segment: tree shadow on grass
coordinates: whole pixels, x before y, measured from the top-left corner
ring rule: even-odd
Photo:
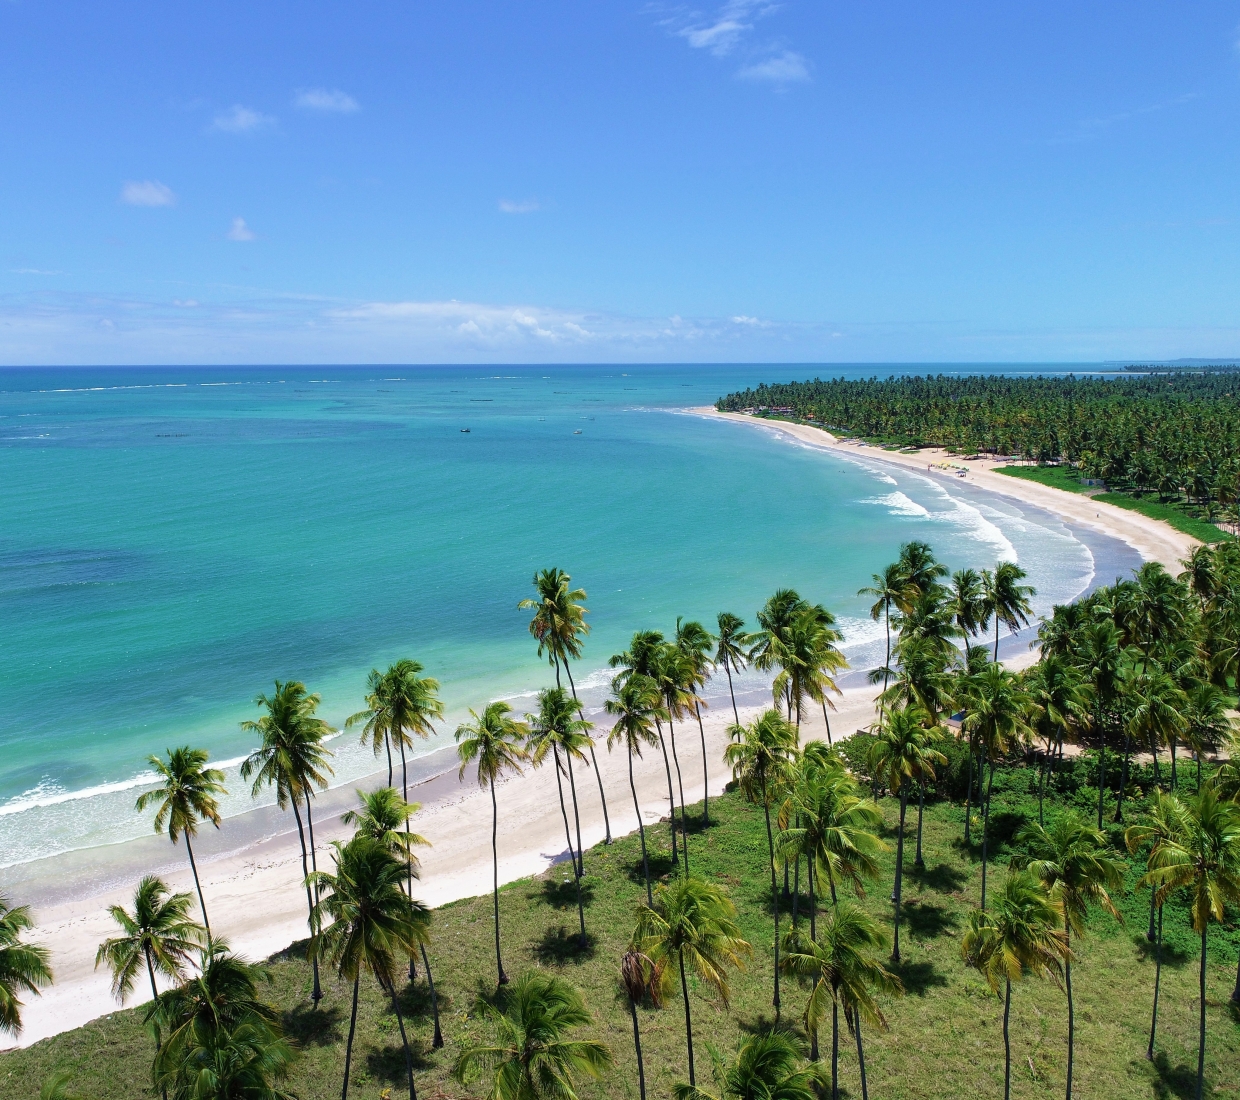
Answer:
[[[919,886],[927,887],[940,893],[951,894],[959,891],[970,880],[967,872],[949,864],[940,862],[934,866],[918,869],[915,865],[905,873]]]
[[[579,931],[567,929],[563,924],[546,931],[534,949],[535,956],[543,965],[563,965],[569,963],[580,963],[593,958],[596,953],[596,942],[594,937],[587,931],[585,947],[581,944]]]
[[[923,996],[932,988],[947,986],[947,979],[939,973],[934,964],[928,961],[911,962],[905,959],[901,963],[889,966],[900,979],[909,994]]]
[[[402,1014],[408,1020],[429,1019],[433,1018],[433,1007],[429,987],[424,980],[408,983],[400,992],[398,998]],[[436,991],[439,1009],[441,1016],[449,1014],[453,1011],[453,997],[441,986],[437,986]]]
[[[1180,970],[1187,963],[1197,961],[1197,956],[1195,952],[1190,954],[1163,940],[1162,949],[1162,966]],[[1144,932],[1134,932],[1130,938],[1141,960],[1153,963],[1157,961],[1157,945],[1147,940]]]
[[[368,1051],[365,1061],[367,1071],[372,1078],[394,1086],[403,1086],[407,1082],[404,1050],[395,1018],[391,1016],[390,1022],[391,1026],[390,1033],[384,1036],[384,1046]],[[415,1074],[432,1067],[435,1063],[429,1056],[429,1048],[416,1037],[409,1035],[409,1046],[412,1065]],[[406,1033],[410,1025],[406,1021]]]
[[[343,1030],[344,1010],[338,1006],[321,1006],[313,1008],[303,1002],[283,1014],[282,1023],[285,1034],[300,1047],[333,1045],[344,1039]]]
[[[545,903],[557,909],[577,908],[577,887],[574,879],[562,880],[547,878],[542,881],[540,887],[530,894],[532,899],[540,899]],[[588,880],[582,880],[581,885],[581,896],[583,905],[588,907],[594,899],[594,885]]]
[[[902,908],[903,916],[907,922],[910,933],[919,938],[935,938],[959,927],[959,917],[946,907],[911,900],[903,903]]]
[[[737,1017],[737,1025],[742,1032],[749,1035],[765,1035],[773,1031],[777,1032],[805,1045],[807,1051],[809,1040],[801,1019],[789,1014],[782,1015],[778,1021],[771,1015],[763,1012],[751,1017],[745,1018]]]
[[[648,866],[652,887],[670,875],[677,865],[672,863],[670,851],[648,850]],[[630,881],[644,888],[645,881],[642,862],[639,849],[636,859],[628,865],[626,873]]]
[[[1144,1062],[1153,1078],[1153,1094],[1161,1100],[1168,1100],[1173,1097],[1189,1100],[1196,1095],[1197,1079],[1195,1069],[1184,1064],[1172,1065],[1164,1052],[1158,1051],[1155,1055],[1153,1062]],[[1207,1081],[1205,1089],[1207,1094],[1212,1091]]]
[[[1010,844],[1017,831],[1027,823],[1028,817],[1024,814],[1007,811],[996,811],[992,808],[989,824],[989,854],[993,859],[1001,846]]]

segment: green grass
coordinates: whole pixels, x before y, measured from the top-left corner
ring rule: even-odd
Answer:
[[[891,1030],[866,1034],[870,1095],[885,1100],[918,1097],[999,1096],[1002,1089],[1001,1004],[960,960],[960,935],[980,887],[979,852],[961,846],[963,807],[935,801],[926,808],[926,871],[913,870],[912,809],[906,849],[904,963],[898,970],[909,993],[883,1003]],[[1076,1082],[1081,1096],[1117,1100],[1191,1095],[1196,1063],[1196,955],[1182,929],[1184,911],[1168,908],[1158,1060],[1144,1060],[1154,965],[1143,935],[1144,895],[1125,900],[1126,928],[1100,914],[1093,919],[1073,973],[1077,1010]],[[615,973],[643,893],[636,836],[586,853],[590,947],[582,954],[574,945],[576,918],[571,873],[566,866],[502,889],[506,967],[514,974],[535,966],[554,970],[582,989],[597,1020],[596,1031],[614,1050],[618,1068],[604,1083],[584,1085],[582,1098],[637,1097],[635,1060],[626,1005],[618,993]],[[742,927],[755,949],[749,968],[735,978],[730,1009],[695,988],[692,1000],[700,1082],[711,1088],[707,1043],[729,1054],[746,1035],[771,1025],[771,923],[762,816],[734,794],[711,801],[712,827],[693,831],[689,849],[694,870],[725,885],[738,905]],[[447,1049],[432,1051],[428,990],[422,977],[401,995],[412,1024],[419,1096],[425,1100],[481,1094],[454,1083],[448,1072],[460,1047],[484,1034],[471,1010],[477,996],[495,988],[489,896],[450,904],[437,912],[432,951]],[[152,1045],[133,1011],[120,1011],[80,1029],[0,1056],[0,1097],[27,1100],[54,1068],[72,1072],[73,1094],[106,1100],[146,1096]],[[317,1010],[310,1006],[310,968],[295,951],[272,960],[270,994],[302,1052],[290,1085],[305,1100],[338,1097],[349,1003],[347,986],[325,976],[326,998]],[[1065,996],[1051,984],[1031,980],[1016,988],[1013,1000],[1013,1096],[1062,1097],[1066,1030]],[[1212,929],[1208,992],[1207,1090],[1233,1088],[1240,1078],[1240,1027],[1228,1004],[1240,936],[1233,928]],[[403,1063],[395,1020],[371,983],[364,983],[350,1096],[377,1100],[385,1087],[399,1098]],[[650,1097],[667,1097],[675,1081],[686,1079],[682,1005],[677,994],[663,1009],[645,1008],[640,1014]],[[992,821],[999,850],[991,871],[991,890],[1000,887],[1008,858],[1001,843],[1037,805],[1030,798],[1032,772],[1017,768],[998,776]],[[892,854],[863,904],[889,924]],[[845,1096],[860,1096],[854,1047],[843,1042],[840,1062]],[[784,1024],[795,1027],[805,1002],[805,990],[784,984]],[[668,873],[667,826],[650,828],[657,870]],[[882,803],[890,826],[898,809],[889,798]],[[1088,805],[1086,788],[1062,794]]]
[[[1084,494],[1094,491],[1081,483],[1079,471],[1069,466],[1014,465],[1013,466],[996,467],[996,472],[1042,484],[1067,491]]]

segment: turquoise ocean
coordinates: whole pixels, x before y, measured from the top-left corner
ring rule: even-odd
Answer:
[[[857,668],[882,660],[882,633],[856,591],[911,538],[926,539],[952,568],[1015,557],[1029,572],[1039,613],[1081,592],[1099,571],[1099,554],[1118,552],[1046,515],[953,483],[795,444],[775,433],[685,412],[757,381],[909,369],[734,365],[614,367],[329,367],[5,370],[0,381],[0,868],[150,833],[150,823],[132,811],[148,755],[182,743],[207,747],[229,776],[228,815],[253,805],[235,769],[253,742],[238,726],[274,679],[300,679],[322,695],[322,714],[336,726],[361,706],[367,671],[412,656],[440,681],[448,718],[426,751],[441,749],[466,710],[502,696],[524,709],[552,674],[535,654],[520,601],[536,569],[558,565],[588,592],[591,630],[577,680],[596,703],[607,686],[606,661],[637,628],[672,630],[678,614],[712,624],[718,610],[733,610],[749,621],[775,587],[792,586],[836,612]],[[350,782],[378,768],[350,732],[335,738],[337,782]]]

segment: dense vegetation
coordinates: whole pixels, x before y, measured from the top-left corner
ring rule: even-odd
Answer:
[[[1115,378],[976,376],[905,376],[853,381],[840,378],[767,385],[722,397],[716,404],[721,411],[779,410],[843,433],[903,445],[937,445],[966,454],[981,452],[1018,457],[1041,463],[1068,463],[1117,491],[1155,494],[1161,502],[1180,501],[1210,518],[1223,515],[1233,522],[1240,488],[1240,384],[1234,372],[1177,373],[1173,375],[1134,375]]]
[[[890,636],[875,727],[835,745],[800,742],[806,706],[829,706],[842,660],[831,613],[783,589],[759,613],[756,633],[725,612],[715,634],[683,622],[671,639],[643,630],[613,660],[611,748],[665,754],[676,723],[694,722],[704,678],[753,663],[773,673],[774,707],[730,731],[732,794],[686,807],[667,767],[671,814],[664,824],[584,853],[572,836],[580,790],[572,778],[593,752],[593,737],[576,704],[569,663],[581,654],[585,594],[555,569],[539,575],[530,633],[570,688],[547,688],[524,721],[494,703],[458,730],[462,763],[485,789],[515,764],[551,764],[570,781],[561,801],[568,857],[546,875],[430,913],[412,896],[420,838],[409,829],[414,809],[393,785],[367,795],[352,817],[354,839],[332,847],[318,871],[313,841],[303,851],[309,941],[262,967],[240,959],[206,929],[206,901],[146,878],[100,954],[119,999],[160,972],[164,989],[144,1011],[122,1013],[0,1059],[2,1095],[123,1097],[161,1093],[176,1100],[269,1100],[356,1095],[487,1096],[507,1100],[612,1096],[757,1097],[988,1095],[1198,1096],[1233,1079],[1240,1056],[1235,1004],[1240,1004],[1240,772],[1203,758],[1233,737],[1228,711],[1238,652],[1225,611],[1240,574],[1235,544],[1199,549],[1179,580],[1153,564],[1042,622],[1040,661],[1019,675],[994,662],[988,632],[1028,621],[1030,594],[1015,564],[949,576],[924,543],[909,543],[867,590]],[[301,819],[329,766],[315,697],[293,682],[260,699],[259,746],[246,769]],[[437,712],[436,684],[406,660],[372,678],[362,734],[380,752],[419,732]],[[173,750],[144,800],[186,840],[213,814],[219,779],[201,752]],[[0,905],[0,1027],[18,1030],[22,998],[47,986],[46,952],[28,942],[29,914]]]

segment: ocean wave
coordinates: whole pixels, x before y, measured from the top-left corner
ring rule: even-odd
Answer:
[[[932,515],[928,509],[914,501],[901,491],[897,491],[880,497],[862,499],[859,503],[880,505],[888,508],[889,514],[894,515],[916,517],[928,517]]]

